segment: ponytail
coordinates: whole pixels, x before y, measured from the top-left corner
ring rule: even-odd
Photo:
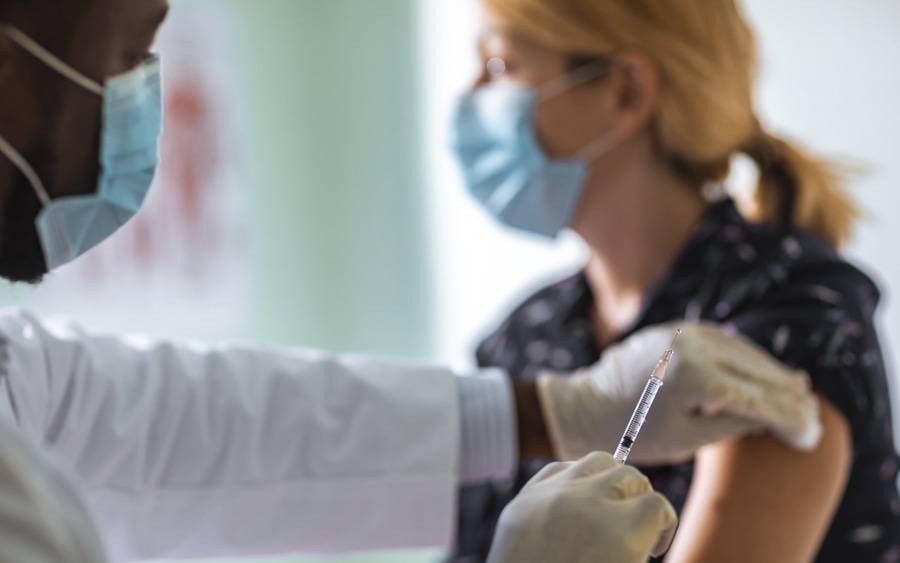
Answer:
[[[846,192],[844,187],[849,173],[835,164],[805,151],[793,143],[759,129],[755,139],[741,150],[755,161],[759,170],[759,181],[754,200],[755,208],[750,213],[750,219],[781,224],[789,223],[813,232],[837,247],[845,245],[850,239],[854,225],[860,214],[859,209]]]
[[[758,62],[756,39],[736,0],[485,0],[489,10],[498,22],[524,36],[566,55],[609,57],[620,51],[636,50],[645,54],[657,65],[663,80],[652,131],[658,154],[694,186],[725,180],[733,155],[743,152],[755,160],[760,170],[760,182],[755,198],[756,210],[748,219],[793,224],[816,233],[837,247],[848,242],[859,211],[843,188],[847,178],[834,164],[807,153],[793,144],[764,132],[755,114],[754,91]]]

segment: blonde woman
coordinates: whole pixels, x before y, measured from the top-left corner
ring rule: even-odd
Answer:
[[[879,291],[867,276],[841,259],[837,249],[848,240],[857,212],[831,164],[772,134],[756,117],[753,92],[758,57],[753,34],[733,0],[485,0],[486,16],[479,47],[485,66],[480,82],[460,103],[455,126],[455,147],[469,192],[497,219],[508,226],[551,237],[569,226],[591,250],[583,271],[539,291],[517,308],[477,350],[480,365],[502,367],[518,378],[539,380],[551,435],[561,416],[552,372],[569,372],[602,359],[605,349],[648,326],[683,319],[708,321],[750,338],[782,362],[808,373],[818,394],[824,434],[813,452],[792,451],[767,434],[709,446],[683,464],[641,468],[681,513],[681,528],[666,560],[677,562],[888,562],[900,560],[900,504],[896,491],[897,465],[884,367],[872,318]],[[493,520],[510,495],[483,486],[464,491],[457,561],[480,561],[489,544]],[[755,159],[761,176],[754,200],[739,207],[720,188],[733,156],[743,154]],[[542,465],[538,462],[521,467],[520,485]]]

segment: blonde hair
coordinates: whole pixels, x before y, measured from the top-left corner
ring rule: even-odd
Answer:
[[[834,164],[766,131],[757,119],[754,103],[754,88],[757,71],[757,48],[753,33],[735,0],[680,0],[676,2],[653,0],[484,0],[490,12],[504,26],[547,47],[574,56],[604,56],[627,50],[640,51],[657,65],[663,82],[653,127],[654,140],[662,156],[680,173],[698,186],[709,181],[721,181],[728,175],[732,155],[744,153],[755,161],[761,173],[752,211],[744,211],[751,220],[774,222],[789,221],[839,246],[847,242],[860,211],[844,189],[845,177]]]

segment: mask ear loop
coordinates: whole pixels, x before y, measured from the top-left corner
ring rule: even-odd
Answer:
[[[33,168],[21,154],[0,135],[0,153],[4,154],[10,161],[23,175],[32,186],[40,202],[45,209],[50,205],[51,201],[47,190],[40,178]],[[70,245],[63,233],[61,225],[56,221],[52,221],[52,230],[58,244],[61,242],[69,250]]]
[[[618,136],[613,130],[604,135],[587,145],[576,153],[575,159],[585,162],[591,163],[612,150],[617,147],[620,143]]]
[[[30,54],[66,78],[88,91],[101,97],[104,95],[104,87],[73,68],[25,34],[11,25],[0,25],[0,29],[15,43]],[[32,186],[38,198],[45,209],[52,203],[49,193],[39,176],[27,160],[4,138],[0,135],[0,150],[25,177]],[[57,242],[65,245],[67,252],[71,255],[71,246],[68,240],[64,235],[64,230],[58,221],[51,220],[53,233]],[[42,239],[42,246],[46,243]],[[48,252],[45,246],[44,251]]]
[[[68,79],[90,92],[102,97],[104,92],[103,86],[79,72],[15,27],[5,24],[2,29],[10,39],[26,51]]]
[[[0,135],[0,150],[10,161],[22,173],[32,186],[38,198],[44,207],[48,206],[51,201],[47,190],[40,178],[33,168],[21,154]]]
[[[607,73],[615,62],[611,59],[605,57],[583,65],[571,72],[553,79],[536,89],[536,97],[539,102],[557,96],[568,90],[589,82]],[[607,153],[618,145],[620,141],[615,133],[610,132],[593,141],[574,155],[574,159],[586,162],[592,162]]]
[[[557,96],[568,90],[589,82],[607,73],[614,62],[609,59],[598,59],[598,60],[585,64],[572,71],[557,77],[535,88],[536,97],[539,102]]]

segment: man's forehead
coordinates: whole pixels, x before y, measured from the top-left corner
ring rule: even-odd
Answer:
[[[42,0],[47,4],[53,5],[48,13],[57,13],[67,18],[75,18],[79,19],[97,17],[115,22],[123,19],[128,20],[134,20],[138,19],[153,24],[160,24],[166,17],[170,8],[170,0]],[[30,0],[12,0],[16,1],[32,1]]]
[[[82,25],[94,26],[107,24],[112,27],[126,27],[130,24],[140,23],[145,26],[159,26],[165,19],[170,8],[170,0],[0,0],[0,21],[20,27],[36,35],[47,33],[62,33]]]
[[[166,18],[170,8],[169,0],[105,0],[116,3],[119,10],[133,10],[135,15],[143,18],[147,18],[147,23],[153,25],[161,25]]]
[[[160,24],[165,18],[170,8],[170,0],[88,0],[88,4],[94,9],[98,9],[114,18],[141,19],[149,23]],[[84,4],[84,0],[80,3]]]
[[[162,24],[166,18],[170,10],[170,5],[169,0],[158,0],[158,5],[156,15],[157,20],[156,21],[157,24]]]

